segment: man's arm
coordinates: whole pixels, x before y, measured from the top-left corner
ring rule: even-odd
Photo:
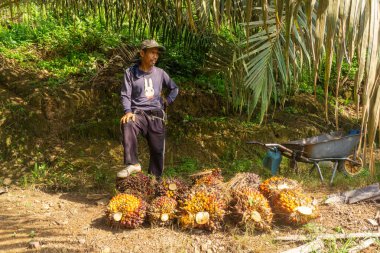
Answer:
[[[168,103],[169,104],[170,104],[174,101],[178,94],[179,90],[179,89],[175,83],[164,70],[163,73],[163,83],[166,88],[170,91],[166,99]]]
[[[132,112],[131,107],[131,100],[132,88],[132,84],[127,74],[127,71],[125,71],[124,76],[123,83],[121,89],[121,100],[123,107],[125,115],[120,120],[123,124],[129,121],[130,120],[134,121],[135,119],[135,117]]]
[[[125,114],[129,112],[132,112],[131,107],[131,103],[132,85],[130,79],[127,73],[128,73],[128,69],[126,72],[125,70],[123,82],[121,89],[121,102],[123,106],[124,112]]]

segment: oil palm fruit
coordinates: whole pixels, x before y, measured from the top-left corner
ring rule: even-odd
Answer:
[[[267,199],[256,189],[252,187],[243,187],[232,192],[232,199],[230,203],[231,211],[231,215],[238,224],[246,228],[249,228],[261,231],[269,231],[271,226],[273,215],[271,208]]]
[[[158,196],[165,196],[178,200],[183,198],[185,193],[188,191],[188,187],[182,180],[175,178],[165,178],[159,183],[158,184],[156,188],[156,192]]]
[[[318,213],[317,206],[313,199],[309,197],[303,193],[301,187],[297,181],[286,178],[280,177],[273,177],[266,180],[261,184],[259,188],[262,193],[268,198],[273,211],[277,218],[286,223],[291,224],[298,225],[307,223],[310,220],[317,217]]]
[[[163,226],[172,224],[172,223],[176,216],[177,201],[175,199],[165,196],[161,196],[154,199],[148,209],[148,219],[152,225],[158,225]]]
[[[136,195],[143,198],[143,199],[147,201],[151,200],[154,196],[156,180],[151,177],[147,175],[146,175],[142,172],[138,172],[136,173],[131,175],[125,178],[117,178],[116,181],[116,188],[119,192],[124,193],[128,193]]]
[[[147,205],[145,201],[138,197],[130,194],[120,193],[112,198],[109,203],[107,207],[106,214],[109,221],[112,226],[127,228],[136,228],[140,226],[144,221],[146,215]]]
[[[289,189],[285,189],[278,194],[273,197],[271,203],[274,211],[280,220],[286,223],[290,224],[299,225],[304,224],[318,216],[318,211],[316,203],[310,197],[298,190]]]
[[[225,199],[221,193],[215,188],[203,186],[198,186],[200,187],[193,188],[187,195],[180,203],[180,216],[179,221],[180,225],[184,228],[196,228],[208,230],[213,231],[221,227],[221,224],[225,215],[226,203]]]
[[[199,172],[200,176],[195,178],[194,187],[203,186],[212,186],[210,187],[220,186],[223,182],[223,178],[221,174],[221,169],[219,168],[215,168],[210,171],[210,173],[205,172],[203,176],[201,172],[200,174]]]
[[[288,189],[300,189],[301,187],[297,181],[290,179],[282,177],[278,177],[276,176],[268,179],[262,182],[259,187],[260,192],[267,198],[270,199],[278,194],[283,190]]]

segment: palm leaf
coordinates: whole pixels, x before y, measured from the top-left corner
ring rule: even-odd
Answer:
[[[314,50],[315,61],[314,64],[314,94],[316,98],[316,89],[318,74],[320,59],[321,53],[322,55],[324,37],[325,33],[326,16],[327,14],[328,0],[322,0],[318,2],[317,13],[317,17],[315,33],[315,42],[313,50]]]
[[[290,36],[286,37],[288,26],[284,20],[280,24],[276,21],[277,17],[275,12],[268,12],[268,21],[260,20],[243,24],[249,29],[253,27],[262,27],[261,31],[249,36],[247,40],[241,43],[246,49],[238,59],[244,61],[243,67],[245,65],[246,75],[244,85],[253,92],[253,99],[249,105],[248,110],[248,117],[251,117],[260,100],[261,113],[260,111],[260,120],[261,122],[270,103],[272,96],[276,101],[278,97],[278,82],[282,85],[281,91],[285,91],[288,84],[289,76],[291,77],[289,65],[291,60],[293,71],[299,71],[299,65],[295,50],[295,44],[301,43],[305,50],[298,52],[307,54],[307,59],[309,56],[306,49],[298,33],[294,42]],[[276,80],[274,73],[279,72],[280,79]],[[290,48],[283,50],[285,44],[288,44]],[[273,66],[277,66],[277,70],[273,70]],[[292,30],[297,28],[292,26]],[[284,93],[279,95],[284,95]]]
[[[378,80],[380,75],[378,71],[379,69],[379,50],[378,46],[379,42],[379,32],[380,34],[379,25],[380,20],[378,15],[380,8],[378,1],[372,1],[370,7],[371,11],[369,31],[375,31],[369,33],[369,45],[367,57],[367,64],[369,69],[366,77],[365,84],[365,90],[366,94],[363,108],[363,120],[362,125],[367,125],[366,129],[368,133],[368,141],[370,145],[370,170],[373,175],[374,173],[374,162],[373,158],[374,146],[374,142],[376,135],[376,131],[379,125],[379,101],[377,100],[379,97],[379,84]]]
[[[328,7],[326,23],[326,28],[327,32],[326,37],[326,59],[325,78],[324,82],[325,104],[325,116],[327,122],[328,120],[328,100],[329,82],[333,57],[333,45],[336,31],[337,27],[338,15],[340,0],[333,0],[329,3]]]
[[[338,114],[339,110],[339,100],[338,96],[339,96],[340,83],[341,71],[345,49],[345,41],[346,27],[348,20],[350,7],[351,5],[351,1],[347,0],[343,0],[340,5],[339,14],[339,20],[340,24],[339,25],[337,53],[336,59],[337,65],[337,80],[335,92],[335,124],[337,131],[339,128]]]

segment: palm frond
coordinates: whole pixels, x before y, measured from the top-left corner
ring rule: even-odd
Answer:
[[[349,0],[342,0],[339,10],[339,26],[337,51],[336,55],[337,69],[337,81],[335,89],[335,124],[337,131],[339,128],[339,122],[338,118],[339,106],[339,96],[340,84],[341,70],[343,62],[343,60],[346,50],[346,45],[345,41],[346,37],[346,29],[348,21],[349,13],[351,5],[351,1]]]
[[[324,83],[325,111],[325,116],[327,122],[328,120],[328,99],[329,83],[332,63],[334,51],[333,50],[334,41],[337,28],[338,15],[340,0],[332,0],[329,4],[327,12],[326,25],[326,31],[327,29],[326,38],[326,63]]]
[[[366,126],[364,130],[368,132],[368,140],[370,152],[370,170],[373,175],[374,173],[374,143],[376,135],[376,132],[379,126],[379,112],[380,104],[378,100],[379,98],[380,73],[378,71],[380,67],[380,49],[379,51],[380,28],[379,24],[380,22],[379,14],[380,8],[378,1],[371,1],[368,5],[370,4],[370,10],[369,39],[368,37],[369,44],[366,62],[367,75],[366,76],[364,90],[365,94],[363,103],[363,115],[362,126]]]

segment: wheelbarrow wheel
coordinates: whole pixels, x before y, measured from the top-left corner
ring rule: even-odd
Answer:
[[[347,160],[343,160],[338,162],[338,170],[342,172],[348,176],[354,176],[360,174],[364,168],[363,167],[363,163],[361,158],[357,156],[356,161],[361,164],[356,164]],[[352,155],[347,158],[354,160],[353,159],[353,155]]]

